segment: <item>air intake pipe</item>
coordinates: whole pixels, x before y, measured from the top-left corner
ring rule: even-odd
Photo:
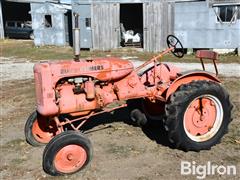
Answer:
[[[74,42],[73,46],[74,50],[74,59],[75,61],[79,61],[80,53],[80,34],[79,19],[79,14],[75,13],[73,14],[74,16],[74,30],[73,28],[74,36]]]

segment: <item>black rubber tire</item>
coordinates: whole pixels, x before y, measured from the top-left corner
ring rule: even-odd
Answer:
[[[47,174],[54,176],[64,175],[71,174],[75,173],[81,170],[87,166],[91,160],[93,155],[93,149],[90,140],[81,133],[77,131],[74,131],[70,130],[61,133],[53,138],[47,145],[44,150],[42,163],[43,169]],[[54,159],[58,151],[65,146],[73,144],[81,146],[86,151],[87,155],[87,159],[82,167],[74,172],[68,173],[59,172],[55,167],[54,164]]]
[[[188,150],[194,151],[207,150],[218,143],[226,132],[227,134],[228,126],[231,120],[231,115],[232,105],[229,99],[229,95],[225,89],[218,83],[210,81],[194,81],[190,83],[182,85],[176,92],[171,95],[170,99],[167,103],[165,109],[165,116],[164,123],[166,131],[168,131],[168,137],[170,142],[173,143],[174,147],[181,149],[185,151],[190,151]],[[207,94],[216,97],[220,102],[222,106],[223,110],[223,120],[221,125],[218,131],[212,138],[202,142],[198,142],[193,140],[188,137],[184,129],[183,121],[185,112],[189,104],[196,98],[202,95],[206,95]]]
[[[42,146],[47,144],[39,142],[34,138],[34,137],[32,133],[32,130],[33,124],[37,119],[37,113],[35,110],[29,117],[26,122],[25,125],[24,131],[26,140],[28,144],[29,143],[31,145],[36,147],[37,146]]]
[[[143,111],[142,107],[142,103],[143,99],[131,99],[133,100],[128,100],[127,102],[128,106],[130,119],[134,126],[135,125],[141,127],[145,126],[148,122],[147,118]]]
[[[130,116],[131,120],[135,123],[140,127],[142,127],[146,125],[147,123],[147,119],[144,113],[139,109],[133,109],[130,114]]]

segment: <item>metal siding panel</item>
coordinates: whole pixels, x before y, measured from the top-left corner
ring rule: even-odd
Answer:
[[[175,30],[174,28],[175,33],[179,38],[182,42],[185,48],[211,48],[228,49],[240,47],[240,20],[236,21],[237,22],[231,24],[227,23],[222,24],[217,22],[217,18],[214,12],[213,8],[208,8],[206,2],[199,2],[191,3],[175,3],[175,19],[176,17],[175,26]]]
[[[80,47],[83,48],[92,48],[92,27],[86,27],[86,18],[91,18],[91,6],[90,4],[74,4],[72,8],[72,13],[78,13],[79,15],[80,33]],[[74,29],[74,18],[72,14],[72,26]],[[93,22],[92,19],[91,20],[91,22]],[[74,36],[74,33],[73,34]]]
[[[32,26],[34,33],[35,38],[34,39],[34,44],[38,46],[45,45],[57,45],[62,46],[66,45],[65,30],[64,11],[58,7],[50,3],[43,3],[45,4],[39,3],[31,3],[31,8]],[[50,28],[46,28],[44,24],[45,16],[47,14],[51,15],[52,21],[52,27]]]

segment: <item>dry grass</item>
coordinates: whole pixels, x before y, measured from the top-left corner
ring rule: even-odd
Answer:
[[[14,40],[7,39],[3,40],[0,40],[0,56],[4,57],[8,57],[25,58],[31,61],[38,60],[55,60],[72,59],[73,55],[71,47],[67,46],[63,47],[51,46],[35,47],[32,40]],[[104,57],[109,56],[122,57],[127,56],[136,57],[136,59],[147,60],[156,55],[155,53],[144,52],[138,49],[132,48],[120,48],[115,50],[107,51],[93,51],[81,50],[81,57]],[[185,55],[183,59],[179,59],[171,55],[166,55],[162,61],[177,62],[198,62],[200,61],[193,56],[195,55]],[[240,63],[240,57],[232,55],[222,55],[219,60],[223,63]]]

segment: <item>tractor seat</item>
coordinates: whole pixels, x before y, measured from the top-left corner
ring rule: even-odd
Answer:
[[[205,59],[218,60],[218,53],[213,51],[207,50],[198,50],[196,53],[196,58]]]
[[[216,76],[218,75],[218,71],[217,67],[216,62],[217,61],[219,60],[218,53],[210,50],[198,50],[196,53],[196,58],[199,58],[201,62],[203,70],[205,71],[205,66],[203,60],[204,59],[208,59],[212,60],[212,61],[214,65]]]

